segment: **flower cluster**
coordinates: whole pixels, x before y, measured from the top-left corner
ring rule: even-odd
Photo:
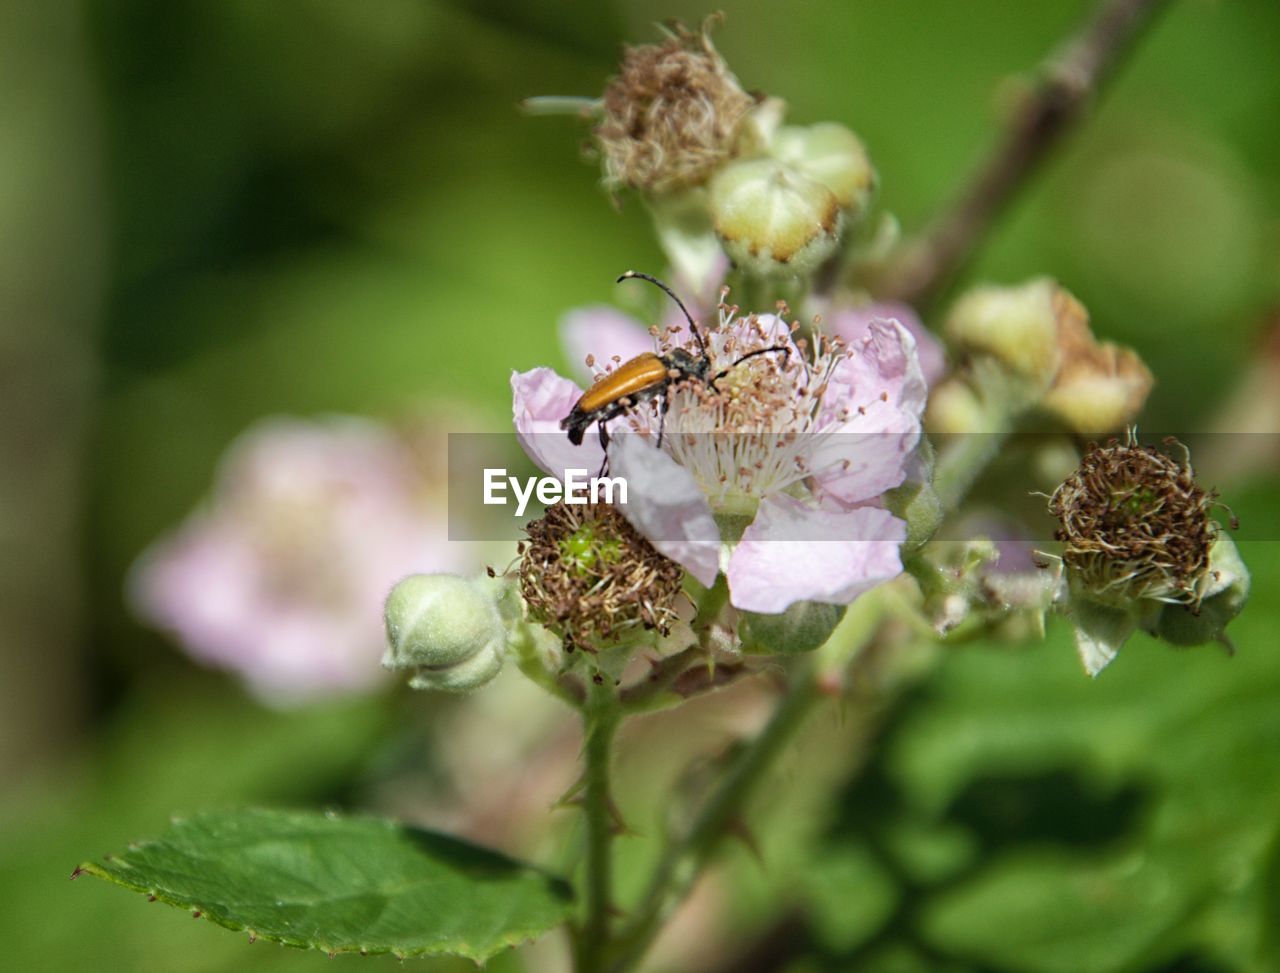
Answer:
[[[1154,383],[1150,372],[1135,351],[1096,339],[1090,327],[1088,312],[1076,298],[1051,279],[1040,278],[1015,287],[980,286],[959,298],[946,321],[945,333],[971,360],[968,373],[956,376],[931,409],[943,432],[970,432],[964,401],[975,398],[975,383],[990,397],[997,381],[1005,409],[1038,408],[1075,432],[1088,435],[1119,430],[1136,419]]]
[[[705,279],[720,252],[748,275],[780,279],[807,279],[842,250],[850,229],[866,215],[877,179],[862,142],[847,127],[830,121],[806,127],[783,125],[786,105],[779,99],[746,92],[710,42],[708,21],[698,33],[676,24],[666,28],[662,43],[625,48],[621,68],[598,100],[530,99],[530,109],[552,111],[565,107],[596,118],[592,139],[602,163],[602,182],[612,192],[626,188],[638,191],[652,212],[658,236],[677,273],[694,280]]]

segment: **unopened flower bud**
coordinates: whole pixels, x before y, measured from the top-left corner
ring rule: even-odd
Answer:
[[[742,611],[739,632],[743,651],[752,654],[798,654],[816,650],[826,643],[844,615],[846,606],[804,601],[794,603],[779,614],[763,614]]]
[[[465,692],[481,687],[496,676],[504,663],[506,628],[492,588],[481,580],[472,580],[448,574],[420,574],[407,577],[395,586],[387,599],[384,614],[388,644],[382,666],[394,670],[405,669],[411,671],[410,685],[415,688]]]
[[[841,206],[852,216],[863,212],[870,200],[877,178],[861,140],[849,129],[837,123],[827,122],[805,127],[788,125],[777,130],[770,145],[770,154],[831,191]]]
[[[1097,340],[1090,328],[1087,310],[1070,293],[1049,279],[1038,279],[1017,287],[979,287],[958,300],[945,326],[948,337],[971,352],[992,357],[1020,381],[1005,388],[1004,394],[1013,393],[1018,409],[1037,404],[1079,434],[1112,432],[1132,422],[1144,405],[1154,380],[1135,351]]]
[[[1059,310],[1070,311],[1062,298],[1073,300],[1050,279],[1037,279],[1017,287],[981,286],[969,291],[956,302],[945,324],[945,333],[950,339],[966,349],[987,353],[998,359],[1010,370],[1038,384],[1048,385],[1058,368]]]
[[[991,432],[988,411],[968,380],[963,376],[955,375],[948,378],[930,391],[927,408],[927,427],[931,433],[946,435],[958,435]]]
[[[1052,386],[1041,401],[1041,406],[1075,432],[1085,434],[1110,432],[1124,427],[1135,419],[1143,406],[1154,383],[1152,375],[1135,351],[1107,342],[1092,343],[1079,349],[1078,354],[1066,358]]]
[[[766,158],[731,163],[716,174],[709,187],[710,210],[715,231],[730,259],[755,276],[806,275],[817,269],[837,248],[844,221],[839,199],[830,189],[783,162]]]
[[[743,90],[711,43],[706,30],[695,33],[677,25],[663,43],[626,48],[619,75],[611,81],[603,96],[603,116],[594,133],[602,154],[605,186],[611,189],[630,187],[653,194],[661,194],[702,184],[715,170],[736,153],[741,128],[757,100]]]

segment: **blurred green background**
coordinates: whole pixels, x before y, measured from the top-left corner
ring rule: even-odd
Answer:
[[[231,678],[205,672],[128,616],[120,590],[129,563],[205,494],[219,453],[254,418],[272,413],[392,413],[424,403],[450,403],[496,431],[509,413],[508,371],[564,362],[554,328],[566,308],[611,299],[619,271],[663,265],[641,205],[612,208],[577,150],[586,132],[571,120],[523,118],[515,104],[529,94],[598,94],[624,42],[652,41],[659,17],[699,23],[708,9],[694,4],[431,0],[106,0],[0,4],[0,526],[6,550],[0,594],[0,931],[17,969],[214,970],[320,968],[324,957],[258,945],[96,882],[67,883],[72,866],[160,828],[171,811],[217,803],[358,803],[379,755],[404,745],[397,721],[448,704],[391,696],[279,715],[255,706]],[[876,758],[855,778],[856,750],[825,761],[806,815],[766,794],[759,809],[766,867],[731,855],[736,894],[715,914],[730,931],[721,960],[774,930],[785,946],[774,969],[1098,971],[1280,970],[1280,604],[1279,485],[1273,469],[1218,483],[1243,520],[1242,552],[1254,571],[1254,602],[1233,630],[1240,654],[1171,653],[1138,639],[1096,685],[1080,677],[1062,625],[1043,646],[956,648],[886,716]],[[992,235],[973,275],[1005,282],[1051,273],[1085,301],[1099,335],[1137,346],[1159,379],[1143,425],[1183,433],[1208,429],[1259,355],[1280,291],[1280,6],[1272,0],[1180,0],[1157,24],[1098,111]],[[979,0],[833,0],[793,3],[719,2],[728,16],[715,41],[745,85],[787,98],[794,121],[842,120],[862,135],[882,176],[882,204],[916,230],[982,154],[1018,81],[1083,16],[1088,4]],[[854,718],[831,718],[805,737],[837,755]],[[662,802],[639,757],[623,760],[639,805]]]

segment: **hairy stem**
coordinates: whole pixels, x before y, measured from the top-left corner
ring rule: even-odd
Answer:
[[[1080,119],[1091,100],[1169,0],[1102,0],[1087,21],[1039,70],[1037,82],[966,185],[915,243],[909,244],[891,266],[878,295],[924,306],[974,257],[984,236],[1047,156]]]
[[[719,787],[699,813],[691,829],[671,845],[657,867],[647,892],[629,925],[619,936],[617,953],[610,970],[619,973],[630,969],[639,961],[671,912],[684,899],[741,810],[745,801],[820,697],[813,667],[811,662],[793,671],[789,690],[779,703],[765,728],[733,761]]]
[[[548,669],[540,655],[532,628],[523,623],[512,638],[511,647],[521,671],[535,684],[574,708],[583,707],[586,695],[581,685],[570,677],[554,673]]]
[[[611,762],[613,741],[621,716],[617,698],[608,680],[600,684],[592,683],[583,713],[585,772],[582,798],[586,832],[586,910],[579,943],[577,968],[580,973],[593,973],[602,969],[609,938],[612,907],[612,841],[616,828],[613,799],[611,792]]]

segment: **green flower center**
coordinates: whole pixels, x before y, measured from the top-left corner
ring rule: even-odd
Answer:
[[[623,543],[618,537],[605,535],[598,520],[584,524],[559,541],[560,559],[567,570],[579,578],[600,573],[602,569],[618,563],[623,555]]]

